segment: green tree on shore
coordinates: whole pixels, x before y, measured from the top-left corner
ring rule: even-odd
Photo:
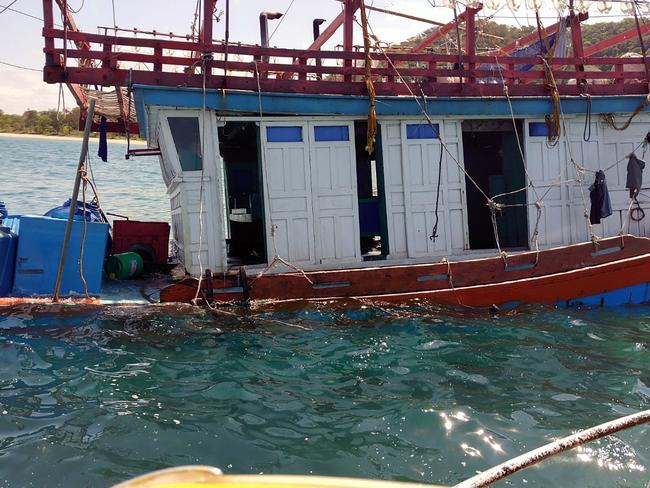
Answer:
[[[80,109],[76,107],[71,110],[59,112],[53,109],[44,111],[28,110],[21,115],[6,114],[0,109],[0,132],[27,134],[52,135],[59,135],[63,136],[80,134],[78,128],[78,124],[80,113]]]

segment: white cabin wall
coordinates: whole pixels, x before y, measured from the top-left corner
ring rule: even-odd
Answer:
[[[173,176],[167,185],[167,192],[170,199],[173,237],[172,244],[176,249],[178,257],[190,274],[196,276],[206,269],[211,269],[214,273],[227,270],[226,245],[224,231],[224,183],[223,162],[218,150],[218,139],[216,118],[213,111],[207,111],[204,118],[201,110],[160,110],[157,137],[161,153],[161,163],[164,175]],[[203,154],[203,170],[187,171],[182,170],[167,118],[174,117],[198,117],[200,137],[206,139],[200,143]],[[204,201],[201,207],[201,195]]]
[[[566,134],[562,135],[558,144],[552,148],[547,147],[546,136],[530,136],[528,122],[543,122],[543,119],[529,119],[525,121],[525,148],[528,171],[539,196],[544,196],[541,221],[539,227],[539,245],[543,248],[588,241],[590,237],[584,214],[590,212],[589,186],[593,183],[596,170],[606,170],[605,174],[613,210],[613,214],[591,228],[598,237],[610,237],[618,234],[627,215],[630,203],[629,190],[625,188],[626,179],[627,157],[640,143],[646,135],[650,118],[647,114],[639,114],[625,131],[617,131],[602,123],[597,116],[592,117],[590,141],[584,141],[585,116],[565,116]],[[638,223],[631,222],[629,232],[637,235],[650,236],[649,216]],[[529,236],[533,234],[537,213],[534,206],[529,206]],[[577,181],[579,174],[571,162],[572,158],[578,165],[586,170],[581,184]],[[536,202],[535,189],[528,188],[528,202]],[[639,200],[644,209],[650,204],[650,200],[642,194]],[[635,153],[642,158],[642,148]],[[616,160],[620,162],[612,167]]]

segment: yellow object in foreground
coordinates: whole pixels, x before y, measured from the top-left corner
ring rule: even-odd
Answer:
[[[425,488],[435,488],[437,486],[413,483],[347,478],[292,475],[223,475],[219,469],[208,466],[183,466],[162,470],[147,474],[114,486],[113,488]]]

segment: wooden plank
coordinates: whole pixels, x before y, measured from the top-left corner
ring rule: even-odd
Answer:
[[[67,57],[71,59],[84,58],[102,60],[102,68],[113,66],[119,62],[125,62],[148,63],[153,65],[153,71],[162,72],[162,65],[189,66],[196,62],[189,58],[174,56],[162,56],[160,48],[155,48],[156,53],[150,54],[123,52],[110,52],[111,46],[107,44],[104,51],[67,50]],[[306,74],[341,74],[362,76],[365,72],[363,67],[351,67],[307,65],[304,59],[300,59],[298,65],[275,63],[260,63],[236,61],[228,61],[228,67],[233,71],[247,71],[253,75],[256,67],[265,72],[282,72],[286,70],[291,70],[300,74],[300,80],[307,80]],[[500,76],[497,71],[483,69],[465,70],[438,68],[407,68],[400,69],[400,74],[405,77],[440,78],[450,78],[467,77],[471,74],[476,78],[495,78],[500,82]],[[500,71],[504,78],[514,80],[528,79],[545,81],[545,73],[540,70],[531,70],[523,71],[514,69],[511,62],[511,68]],[[579,76],[589,79],[612,80],[616,78],[639,79],[639,72],[622,71],[618,77],[609,71],[580,72]],[[391,67],[377,67],[373,69],[373,75],[389,77],[395,75],[396,71]],[[568,70],[554,71],[554,77],[559,80],[576,78],[576,70]],[[207,61],[207,67],[225,69],[225,61],[219,60]],[[627,63],[623,60],[617,59],[615,66],[622,66]],[[642,58],[630,58],[635,60],[632,64],[642,64]],[[56,55],[62,54],[63,50],[55,48],[52,52]],[[518,62],[518,67],[523,64]]]
[[[130,72],[134,84],[202,88],[202,76],[195,74],[176,73],[170,72],[160,73],[138,70],[106,70],[99,68],[68,67],[65,71],[62,67],[44,67],[44,80],[49,83],[67,82],[82,84],[101,84],[105,86],[127,86]],[[411,92],[422,93],[427,96],[485,96],[500,97],[504,95],[501,83],[486,84],[464,84],[462,91],[457,83],[416,83],[406,84],[388,81],[376,84],[377,96],[411,95]],[[368,93],[364,82],[341,83],[336,81],[264,79],[259,82],[262,90],[268,92],[354,95],[364,96]],[[595,95],[647,95],[647,85],[642,81],[619,85],[590,85],[590,94]],[[511,96],[548,96],[548,91],[543,83],[526,85],[515,84],[508,88]],[[228,76],[227,80],[229,89],[257,91],[257,80],[252,77]],[[226,78],[221,75],[214,75],[209,78],[206,88],[213,89],[223,88]],[[558,89],[561,96],[578,95],[582,92],[574,85],[559,84]]]
[[[314,284],[349,282],[349,286],[334,288],[315,288],[299,273],[268,274],[259,277],[253,276],[248,285],[251,299],[288,299],[342,297],[413,293],[413,292],[450,289],[449,272],[456,288],[491,284],[561,273],[650,253],[650,239],[626,236],[624,247],[615,252],[594,254],[594,247],[590,242],[541,251],[537,266],[532,266],[535,262],[535,252],[528,252],[508,257],[508,269],[500,257],[455,262],[448,265],[444,263],[363,268],[331,271],[316,271],[305,273]],[[601,240],[599,250],[620,248],[621,239],[617,237]],[[438,279],[423,279],[423,277],[433,277]]]
[[[228,53],[244,56],[258,57],[265,56],[308,59],[363,60],[365,55],[361,52],[322,51],[299,49],[271,48],[230,44]],[[79,32],[68,32],[68,38],[73,41],[83,40],[94,43],[136,47],[156,48],[191,52],[198,47],[198,43],[192,42],[158,39],[122,37]],[[413,53],[389,53],[385,54],[394,62],[422,62],[455,63],[459,59],[457,55]],[[592,57],[586,55],[584,62],[587,65],[640,63],[636,58]],[[472,56],[462,55],[460,58],[462,63],[489,64],[495,64],[495,57],[491,55],[478,55]],[[530,64],[541,65],[540,60],[536,57],[516,57],[504,56],[498,58],[500,63]],[[575,57],[554,58],[548,62],[553,66],[575,65],[583,60]],[[44,28],[43,35],[47,38],[64,39],[64,30]],[[225,53],[225,44],[213,44],[209,47],[213,53]],[[53,52],[46,47],[44,52]]]
[[[440,290],[427,291],[405,294],[384,295],[377,297],[360,297],[363,298],[376,298],[383,301],[400,302],[416,299],[432,303],[487,308],[496,305],[525,303],[536,304],[555,304],[623,289],[648,282],[650,274],[650,254],[640,256],[557,274],[521,279],[507,282]]]

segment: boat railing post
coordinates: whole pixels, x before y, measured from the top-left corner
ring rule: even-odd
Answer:
[[[60,298],[60,291],[62,279],[72,227],[76,210],[80,184],[81,180],[81,171],[87,156],[89,139],[94,112],[95,100],[91,99],[89,105],[86,118],[83,139],[81,152],[75,178],[71,201],[70,202],[70,208],[65,230],[57,272],[54,290],[53,302],[58,302]]]

